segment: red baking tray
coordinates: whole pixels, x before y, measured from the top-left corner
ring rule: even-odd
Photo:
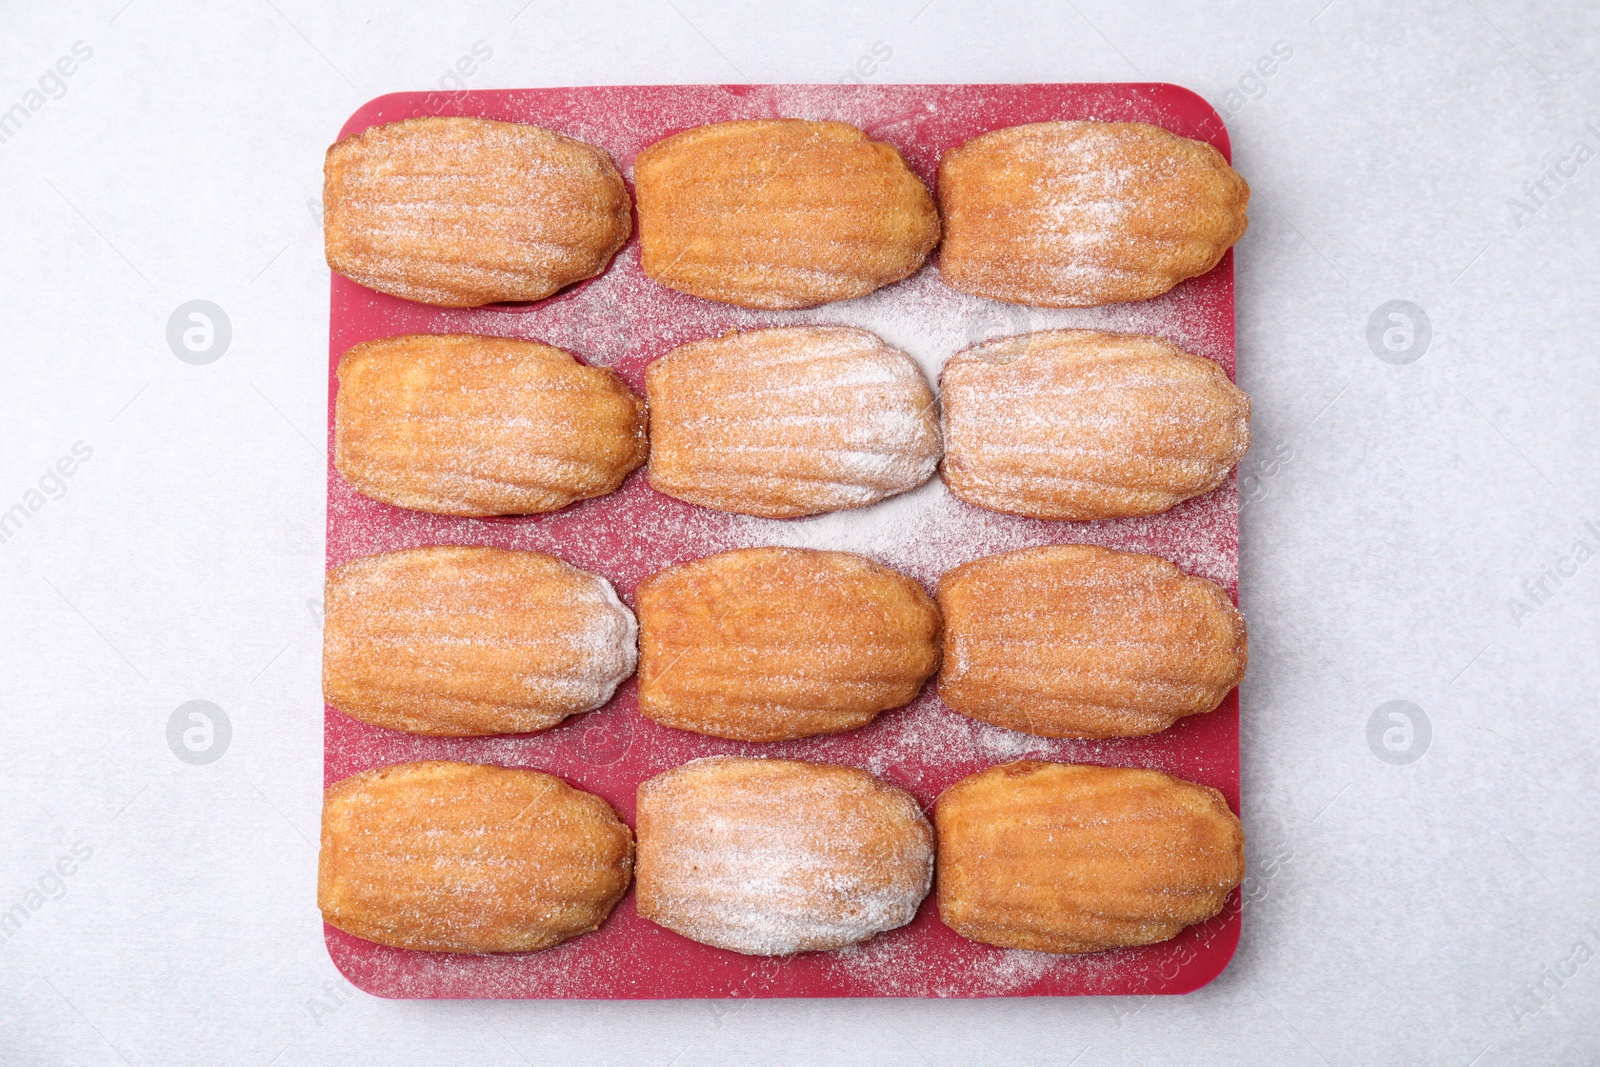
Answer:
[[[626,601],[641,579],[666,566],[741,545],[792,544],[862,551],[932,586],[942,571],[973,558],[1029,545],[1077,541],[1158,554],[1237,593],[1237,496],[1235,482],[1150,519],[1085,523],[1036,521],[986,512],[954,500],[939,482],[860,511],[789,522],[724,515],[657,494],[639,471],[616,494],[543,516],[490,520],[439,517],[386,506],[358,495],[332,468],[334,369],[342,352],[363,340],[412,333],[468,332],[540,340],[617,371],[642,396],[646,364],[678,344],[740,328],[801,322],[864,325],[917,358],[932,379],[950,353],[995,336],[1054,326],[1081,326],[1157,334],[1234,370],[1232,258],[1154,301],[1050,312],[978,300],[945,287],[932,264],[905,281],[860,299],[801,312],[756,312],[713,303],[664,289],[642,275],[636,238],[619,253],[607,273],[536,304],[463,310],[431,308],[369,291],[336,275],[331,290],[327,565],[378,552],[441,543],[544,550],[609,579]],[[1084,956],[1057,956],[1000,949],[963,940],[941,923],[931,895],[912,924],[841,952],[760,959],[702,946],[638,917],[631,892],[600,930],[543,953],[483,956],[392,950],[325,928],[331,958],[356,987],[381,996],[404,998],[552,998],[943,997],[1185,993],[1206,984],[1228,964],[1239,937],[1238,892],[1221,915],[1163,944]],[[361,724],[329,706],[325,710],[325,782],[403,760],[446,758],[544,770],[604,797],[631,823],[638,782],[695,758],[724,752],[791,757],[865,767],[931,805],[942,788],[971,772],[1021,756],[1159,769],[1216,787],[1239,808],[1238,696],[1155,737],[1109,741],[1044,740],[973,722],[941,705],[930,684],[916,702],[851,733],[767,745],[720,740],[665,728],[640,717],[631,681],[604,707],[542,734],[460,739],[418,737]],[[1139,120],[1209,142],[1228,155],[1227,133],[1214,110],[1193,92],[1166,84],[1023,84],[1011,85],[629,86],[384,95],[357,110],[339,135],[422,114],[468,115],[538,124],[601,146],[627,176],[639,150],[681,129],[730,119],[788,117],[845,120],[896,146],[931,187],[940,153],[979,133],[1016,124],[1055,119]]]

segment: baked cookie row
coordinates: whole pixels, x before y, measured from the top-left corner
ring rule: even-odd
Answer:
[[[750,308],[793,309],[858,297],[915,273],[942,238],[940,276],[955,289],[990,299],[1050,307],[1072,307],[1148,299],[1212,268],[1245,231],[1249,187],[1213,147],[1140,122],[1046,121],[985,133],[945,152],[938,165],[938,204],[895,148],[846,123],[787,118],[725,122],[686,130],[647,147],[634,162],[642,267],[656,282],[694,296]],[[572,283],[600,275],[630,236],[632,204],[620,171],[600,148],[540,127],[468,117],[427,117],[377,126],[333,144],[326,155],[324,200],[327,261],[333,270],[371,289],[423,303],[456,307],[539,300]]]
[[[1249,448],[1249,401],[1217,364],[1155,337],[1084,330],[1051,330],[998,339],[957,353],[944,364],[939,401],[913,359],[864,329],[809,325],[755,330],[684,344],[648,366],[648,406],[610,370],[582,365],[568,353],[540,343],[469,335],[413,335],[364,342],[343,355],[335,416],[335,465],[345,480],[367,496],[402,507],[460,516],[536,513],[611,493],[648,458],[650,484],[660,492],[701,506],[769,518],[796,518],[867,505],[921,485],[939,469],[955,496],[986,509],[1044,519],[1087,520],[1153,515],[1220,485]]]
[[[401,550],[358,559],[330,570],[326,583],[323,683],[326,702],[357,719],[378,726],[427,735],[472,736],[539,731],[604,704],[637,667],[639,710],[657,723],[720,738],[767,742],[849,731],[913,700],[936,671],[940,700],[965,716],[1038,736],[1092,738],[1143,736],[1165,730],[1185,716],[1213,711],[1243,677],[1248,657],[1245,620],[1221,588],[1158,557],[1081,544],[1025,548],[968,562],[942,575],[934,598],[908,577],[856,553],[784,547],[738,549],[668,567],[638,585],[637,621],[606,580],[541,552],[450,546]]]
[[[661,773],[637,787],[636,837],[604,800],[542,772],[446,761],[400,764],[358,774],[331,786],[324,799],[318,902],[327,923],[358,937],[398,948],[476,953],[537,951],[598,928],[635,880],[639,915],[696,942],[744,954],[775,956],[843,948],[911,922],[936,880],[939,915],[958,935],[990,945],[1058,953],[1083,953],[1162,942],[1219,913],[1243,876],[1243,836],[1239,821],[1218,791],[1152,770],[1024,761],[992,767],[954,783],[936,801],[931,825],[913,796],[857,768],[790,760],[713,756]]]

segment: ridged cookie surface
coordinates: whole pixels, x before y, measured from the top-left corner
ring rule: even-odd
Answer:
[[[498,302],[538,300],[569,284],[600,274],[631,233],[630,202],[623,180],[608,156],[598,148],[536,126],[464,117],[424,117],[374,127],[332,145],[326,156],[324,201],[327,262],[334,271],[372,289],[427,304],[466,307]]]
[[[733,550],[669,568],[644,581],[637,590],[641,645],[639,703],[641,713],[666,725],[721,737],[752,741],[784,740],[857,728],[871,721],[879,712],[909,703],[938,665],[940,619],[935,604],[915,581],[857,554],[796,548],[770,547]]]
[[[534,732],[552,727],[568,716],[602,706],[635,668],[637,629],[633,615],[619,600],[609,582],[544,553],[481,547],[440,546],[397,551],[361,558],[332,569],[326,579],[323,676],[325,701],[352,717],[375,725],[421,734],[455,736]]]
[[[1239,821],[1218,791],[1150,770],[1022,761],[993,767],[955,783],[938,798],[935,815],[938,837],[938,904],[942,921],[964,937],[995,946],[1058,953],[1083,953],[1162,942],[1219,913],[1244,874],[1243,835]]]
[[[643,269],[655,281],[691,295],[752,308],[797,308],[857,297],[916,272],[938,239],[940,221],[930,193],[892,145],[871,141],[859,128],[840,122],[776,119],[725,122],[686,130],[640,152],[634,165]]]
[[[915,361],[868,331],[844,327],[807,326],[753,330],[686,344],[651,364],[647,373],[652,432],[649,478],[657,491],[715,509],[772,518],[793,518],[867,505],[921,484],[934,474],[941,449],[934,396]]]
[[[1146,299],[1160,295],[1185,279],[1208,272],[1245,232],[1249,187],[1212,146],[1143,123],[1061,121],[1016,126],[981,135],[944,154],[938,171],[938,197],[945,230],[939,261],[940,276],[953,287],[985,298],[1049,307],[1075,307]]]
[[[336,467],[345,480],[365,495],[398,506],[448,515],[479,516],[544,512],[612,492],[648,456],[645,405],[612,371],[580,364],[569,353],[540,343],[470,335],[412,335],[371,341],[355,346],[341,358],[336,409]]]
[[[1219,486],[1248,449],[1250,402],[1215,363],[1154,337],[1083,330],[1051,330],[998,339],[958,353],[945,364],[941,380],[946,451],[942,472],[952,493],[977,506],[1036,518],[1083,520],[1152,515]]]
[[[931,886],[934,852],[933,832],[912,796],[854,768],[794,761],[717,756],[694,761],[644,782],[638,789],[638,912],[643,917],[698,942],[750,955],[780,955],[841,948],[910,922]]]
[[[936,595],[945,620],[945,654],[939,681],[939,699],[961,713],[989,723],[1042,736],[1092,738],[1142,736],[1165,730],[1183,716],[1212,711],[1243,677],[1247,658],[1245,621],[1224,591],[1211,580],[1190,576],[1160,557],[1079,545],[1028,548],[972,561],[943,575]]]
[[[396,948],[473,953],[520,952],[546,948],[599,927],[629,886],[633,857],[632,835],[604,800],[541,772],[448,761],[428,761],[388,766],[338,781],[324,796],[317,900],[326,923],[355,936]]]

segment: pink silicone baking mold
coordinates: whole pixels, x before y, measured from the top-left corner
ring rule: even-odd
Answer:
[[[932,379],[952,352],[994,336],[1061,324],[1158,334],[1234,372],[1232,252],[1214,270],[1146,303],[1052,312],[981,301],[942,286],[933,262],[912,278],[855,301],[799,312],[755,312],[667,291],[642,275],[636,235],[601,276],[531,305],[449,310],[407,302],[331,278],[327,566],[381,551],[441,543],[544,550],[609,579],[628,603],[638,581],[663,567],[732,547],[784,543],[863,551],[932,587],[941,572],[969,559],[1028,545],[1077,541],[1162,555],[1237,594],[1237,495],[1233,477],[1217,491],[1146,519],[1085,523],[1036,521],[986,512],[958,502],[938,483],[863,510],[795,524],[724,515],[657,494],[638,471],[617,493],[544,516],[490,520],[450,518],[393,508],[358,495],[332,467],[335,369],[342,352],[364,340],[410,333],[466,332],[541,340],[616,370],[642,396],[646,363],[679,344],[736,328],[801,322],[864,325],[921,361]],[[380,996],[410,998],[957,997],[1184,993],[1206,984],[1228,964],[1240,935],[1239,893],[1220,915],[1161,945],[1061,958],[967,942],[942,924],[931,894],[912,924],[842,952],[759,959],[698,945],[637,916],[631,892],[600,930],[543,953],[484,956],[389,949],[325,928],[331,958],[355,986]],[[731,742],[665,728],[639,716],[632,681],[606,706],[539,735],[432,739],[371,727],[325,707],[325,782],[398,761],[446,758],[544,770],[606,798],[630,824],[638,782],[691,759],[718,753],[766,754],[865,767],[931,805],[942,788],[977,769],[1021,757],[1157,768],[1217,788],[1239,809],[1238,693],[1212,713],[1191,717],[1154,737],[1109,741],[1042,740],[973,722],[942,706],[930,684],[917,701],[851,733],[766,745]],[[1228,156],[1227,132],[1212,107],[1186,89],[1164,84],[1024,84],[1012,85],[639,86],[393,94],[371,101],[349,118],[340,135],[418,115],[469,115],[543,125],[604,148],[627,176],[640,149],[684,128],[738,118],[797,117],[848,121],[896,147],[931,188],[941,152],[990,129],[1052,119],[1138,120],[1209,142]]]

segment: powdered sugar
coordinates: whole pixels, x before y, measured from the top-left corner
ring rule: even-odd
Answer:
[[[690,762],[641,786],[639,891],[640,907],[653,920],[701,942],[747,954],[776,955],[842,947],[910,922],[932,883],[933,834],[911,797],[851,770],[787,761],[713,757]]]
[[[1018,950],[1004,950],[981,945],[968,959],[928,977],[920,973],[919,948],[913,936],[892,933],[839,951],[830,962],[830,968],[853,980],[867,982],[886,996],[942,996],[961,995],[961,989],[981,987],[995,997],[1019,993],[1048,975],[1074,971],[1084,967],[1084,958]]]
[[[1057,329],[997,340],[958,355],[943,372],[946,480],[962,498],[986,507],[1047,518],[1080,519],[1163,512],[1179,501],[1214,489],[1242,457],[1249,441],[1248,400],[1211,363],[1156,339],[1102,332]]]
[[[788,517],[862,506],[908,489],[932,476],[940,449],[932,395],[913,362],[864,330],[838,327],[796,327],[748,331],[682,346],[651,365],[648,377],[652,419],[650,476],[653,486],[678,498],[737,513]]]
[[[1147,124],[1111,124],[1074,121],[1030,124],[995,131],[969,141],[941,158],[940,201],[946,230],[942,261],[953,285],[970,292],[1033,305],[1080,306],[1146,299],[1165,292],[1178,282],[1209,270],[1244,232],[1248,187],[1211,148],[1178,138]]]
[[[616,168],[592,147],[531,125],[434,117],[375,129],[335,146],[328,155],[326,196],[329,261],[346,275],[384,292],[448,306],[474,305],[496,300],[539,299],[563,286],[598,273],[629,236],[629,201]]]
[[[436,547],[368,556],[338,569],[327,582],[325,680],[328,699],[350,714],[369,722],[427,732],[479,734],[546,728],[567,716],[601,707],[636,667],[637,623],[607,580],[544,555],[465,547]]]
[[[600,576],[589,576],[595,585],[576,600],[594,609],[588,618],[565,635],[576,651],[581,665],[568,679],[541,679],[542,684],[565,683],[570,700],[582,703],[582,710],[594,710],[609,701],[618,687],[633,674],[637,661],[638,626],[632,611],[622,603],[611,583]],[[526,684],[539,684],[530,679]]]
[[[333,956],[358,985],[396,996],[607,997],[668,996],[948,996],[1184,991],[1219,971],[1237,934],[1237,912],[1187,932],[1168,945],[1072,958],[1008,952],[962,940],[940,924],[929,899],[913,922],[848,950],[765,960],[704,948],[638,917],[630,895],[601,930],[546,952],[520,956],[435,955],[388,950],[332,934]],[[391,548],[449,543],[540,549],[607,578],[626,602],[639,581],[665,566],[741,546],[784,544],[861,552],[932,586],[943,572],[971,559],[1039,543],[1082,542],[1160,555],[1231,590],[1237,579],[1236,497],[1231,477],[1215,491],[1148,518],[1097,522],[1047,522],[984,511],[953,498],[939,479],[856,510],[797,520],[768,520],[711,511],[654,493],[639,471],[616,493],[543,516],[505,521],[454,519],[400,510],[362,498],[329,469],[329,563]],[[617,371],[642,396],[647,364],[678,345],[741,329],[808,324],[860,326],[910,355],[933,383],[951,354],[996,337],[1061,326],[1154,334],[1232,370],[1231,274],[1226,268],[1187,282],[1154,301],[1091,308],[1043,309],[986,301],[949,288],[932,263],[911,277],[859,299],[796,312],[755,311],[697,300],[654,284],[640,270],[636,243],[625,248],[602,275],[533,306],[442,310],[386,298],[334,279],[332,356],[369,337],[419,332],[466,332],[540,340]],[[910,791],[925,808],[952,782],[986,766],[1022,757],[1151,767],[1219,787],[1237,802],[1237,714],[1233,702],[1151,738],[1110,741],[1048,740],[974,722],[943,706],[931,684],[917,701],[851,733],[769,744],[728,742],[660,727],[638,715],[630,682],[606,706],[540,735],[466,739],[421,738],[370,728],[329,711],[326,748],[330,781],[368,766],[419,758],[450,758],[545,769],[600,795],[630,817],[637,783],[698,757],[728,753],[796,758],[861,767]],[[1139,119],[1191,134],[1211,113],[1188,93],[1151,86],[863,86],[740,87],[684,86],[524,91],[473,95],[471,108],[491,117],[538,123],[602,147],[626,174],[639,149],[682,128],[725,119],[782,115],[849,121],[897,147],[930,186],[940,152],[975,135],[1012,124],[1059,118]]]

